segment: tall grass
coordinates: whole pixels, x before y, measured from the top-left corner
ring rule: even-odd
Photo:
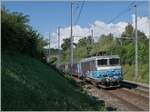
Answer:
[[[1,98],[2,110],[14,110],[12,111],[21,110],[44,110],[42,111],[49,110],[103,110],[104,108],[104,104],[93,101],[77,87],[72,84],[68,80],[63,77],[56,71],[50,67],[32,58],[15,53],[11,52],[3,52],[2,55],[2,70],[1,83],[2,81],[1,88]]]

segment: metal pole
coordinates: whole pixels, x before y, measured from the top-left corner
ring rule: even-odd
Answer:
[[[49,33],[49,43],[48,56],[48,62],[50,62],[50,31]]]
[[[134,76],[135,80],[138,78],[138,40],[137,27],[137,6],[135,4],[135,78]]]
[[[57,66],[59,69],[60,63],[60,27],[58,27],[58,57]]]
[[[149,26],[149,85],[150,83],[150,0],[149,1],[149,12],[148,10],[149,16],[148,20]],[[150,93],[149,91],[149,95],[150,97]],[[149,106],[150,108],[150,104],[149,102]]]
[[[71,60],[70,58],[71,63],[70,61],[71,67],[71,76],[73,73],[73,42],[72,29],[72,24],[73,16],[72,15],[73,11],[73,7],[72,9],[73,5],[73,2],[71,0],[71,38],[70,36],[71,44]]]
[[[91,31],[91,37],[93,40],[94,42],[93,33],[93,28]]]

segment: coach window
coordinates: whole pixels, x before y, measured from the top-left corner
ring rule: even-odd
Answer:
[[[102,59],[97,61],[98,66],[103,66],[107,65],[107,59]]]
[[[90,63],[90,70],[93,70],[94,66],[94,65],[93,61],[94,63],[93,59]]]
[[[95,70],[96,66],[95,64],[95,60],[92,61],[92,66],[93,66],[92,70]]]

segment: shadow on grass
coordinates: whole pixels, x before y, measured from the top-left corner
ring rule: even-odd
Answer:
[[[91,82],[87,80],[83,80],[79,81],[80,82],[74,81],[76,80],[72,78],[71,74],[67,73],[67,74],[57,69],[56,66],[52,65],[48,65],[52,68],[58,73],[62,76],[65,77],[65,78],[70,84],[76,88],[76,92],[77,91],[89,98],[89,99],[91,103],[92,106],[93,104],[93,110],[96,110],[94,109],[99,110],[108,111],[112,111],[116,110],[116,108],[110,107],[105,107],[105,101],[103,100],[101,100],[94,96],[90,95],[86,94],[88,93],[81,87],[87,84],[87,82],[90,83],[91,83]],[[90,89],[89,87],[88,89]]]
[[[121,88],[134,89],[138,87],[138,85],[126,82],[122,81],[121,84]]]
[[[116,111],[118,109],[111,107],[106,107],[106,110],[109,111]]]

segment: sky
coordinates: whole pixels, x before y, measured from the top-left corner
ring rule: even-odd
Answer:
[[[134,26],[134,9],[132,3],[136,3],[138,8],[137,10],[138,12],[138,23],[140,27],[138,28],[142,31],[148,34],[148,23],[147,25],[148,20],[147,15],[148,17],[148,2],[146,1],[133,2],[131,1],[106,1],[108,2],[100,1],[93,1],[95,2],[89,1],[75,1],[73,4],[73,24],[76,21],[80,11],[82,4],[84,4],[81,11],[78,22],[76,22],[78,23],[73,25],[73,35],[82,36],[82,37],[77,37],[73,40],[76,42],[81,38],[84,36],[86,36],[90,35],[90,30],[93,29],[94,31],[95,41],[99,36],[103,34],[113,33],[115,36],[119,36],[124,30],[125,26],[129,23],[133,24]],[[15,11],[24,13],[25,15],[29,15],[30,22],[29,23],[32,27],[40,32],[44,37],[44,38],[48,38],[48,33],[50,33],[51,39],[52,47],[57,47],[57,29],[60,25],[61,29],[61,42],[62,44],[64,38],[68,38],[70,35],[70,2],[68,1],[56,1],[58,2],[50,1],[44,1],[46,2],[38,1],[39,2],[31,1],[26,1],[21,2],[13,1],[3,1],[2,4],[4,4],[6,8],[10,10],[11,11]],[[113,18],[117,16],[119,14],[120,16],[113,20]],[[143,26],[140,25],[142,24]]]

